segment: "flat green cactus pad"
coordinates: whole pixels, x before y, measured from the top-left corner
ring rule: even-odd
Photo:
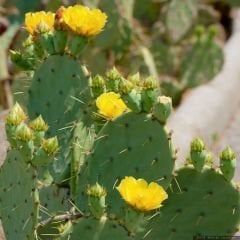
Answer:
[[[158,121],[153,119],[144,113],[140,114],[129,112],[114,120],[107,123],[105,127],[101,130],[93,147],[93,154],[91,154],[87,160],[88,166],[87,171],[88,178],[86,183],[93,184],[98,182],[106,188],[108,193],[107,198],[107,204],[111,210],[118,212],[119,208],[123,202],[119,194],[114,186],[118,185],[120,180],[126,176],[133,176],[137,178],[142,178],[148,181],[148,182],[153,181],[157,182],[165,188],[168,187],[172,179],[172,173],[174,165],[173,152],[169,137],[163,125],[161,125]],[[86,192],[86,185],[84,186],[81,176],[80,176],[79,185],[81,189],[77,192]]]
[[[90,92],[88,85],[88,79],[85,71],[78,61],[67,55],[59,56],[61,55],[52,55],[45,60],[35,73],[29,92],[29,99],[28,110],[29,114],[32,119],[41,114],[50,127],[48,133],[49,136],[53,136],[57,135],[61,146],[59,160],[54,163],[55,173],[62,172],[70,161],[70,158],[67,157],[71,148],[69,146],[71,145],[72,133],[70,130],[75,121],[81,116],[85,115]]]
[[[73,232],[70,238],[74,240],[79,239],[79,235],[80,236],[85,240],[106,240],[110,239],[121,240],[129,240],[133,239],[129,236],[128,237],[128,232],[121,226],[120,226],[118,222],[105,219],[105,221],[101,220],[102,221],[94,219],[91,218],[87,219],[82,219],[78,224],[74,225],[73,230]]]
[[[146,239],[166,239],[177,240],[181,239],[188,240],[192,240],[194,236],[233,236],[237,229],[240,223],[240,196],[239,192],[233,184],[226,181],[224,177],[212,169],[205,169],[201,174],[191,168],[183,168],[177,172],[176,181],[173,181],[172,188],[168,190],[169,197],[162,208],[160,210],[160,214],[152,227],[152,231]],[[230,237],[225,239],[232,239]]]
[[[0,180],[1,184],[0,191],[0,213],[4,230],[7,240],[14,240],[19,239],[30,240],[34,239],[34,230],[36,222],[38,209],[38,204],[34,202],[35,181],[36,177],[33,168],[28,165],[22,158],[18,151],[11,150],[8,154],[6,159],[0,171]]]

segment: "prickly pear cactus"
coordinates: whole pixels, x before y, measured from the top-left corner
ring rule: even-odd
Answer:
[[[172,109],[172,100],[168,97],[159,95],[158,81],[152,76],[142,79],[138,73],[125,78],[114,68],[104,76],[97,75],[88,79],[87,73],[78,61],[79,57],[89,38],[100,32],[106,22],[106,15],[99,11],[77,5],[69,8],[61,7],[55,14],[42,12],[26,15],[26,28],[32,37],[27,49],[40,64],[32,66],[35,70],[29,93],[28,116],[17,103],[8,115],[6,122],[6,131],[10,145],[8,156],[0,172],[0,214],[7,240],[27,239],[32,240],[76,240],[80,237],[87,240],[98,240],[115,238],[116,240],[129,239],[192,239],[194,235],[213,234],[234,234],[239,223],[240,217],[239,191],[232,181],[236,165],[236,154],[229,148],[225,149],[220,156],[220,169],[205,167],[205,162],[209,155],[202,140],[197,139],[192,142],[190,155],[193,166],[188,166],[174,171],[175,153],[171,141],[171,133],[165,126]],[[24,61],[23,54],[12,51],[12,56],[18,59]],[[83,26],[81,22],[72,19],[85,19]],[[37,22],[36,26],[32,26],[29,22]]]
[[[226,181],[223,175],[214,169],[206,168],[200,173],[191,167],[187,167],[178,170],[176,173],[176,177],[172,184],[172,188],[168,190],[169,198],[161,212],[161,214],[157,217],[155,222],[151,227],[153,230],[146,239],[158,239],[161,235],[161,239],[166,239],[170,237],[174,240],[181,239],[192,239],[193,237],[210,236],[230,236],[226,239],[231,239],[235,232],[237,232],[240,221],[240,196],[239,191],[234,183]]]

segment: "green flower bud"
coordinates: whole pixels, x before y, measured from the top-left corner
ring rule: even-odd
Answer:
[[[119,93],[119,86],[120,82],[123,78],[120,73],[119,73],[115,67],[114,68],[107,72],[106,74],[107,78],[106,79],[106,83],[107,91],[111,92],[112,91],[116,93]]]
[[[130,81],[123,79],[121,79],[120,82],[119,86],[120,88],[120,92],[123,94],[129,94],[132,90],[134,87],[133,83],[130,82]]]
[[[141,94],[139,93],[134,89],[132,89],[129,93],[123,94],[122,94],[121,98],[122,98],[124,102],[131,111],[138,113],[142,111],[142,107]]]
[[[136,86],[140,86],[141,85],[140,82],[141,84],[140,76],[139,72],[133,75],[129,76],[128,75],[128,80],[134,84]]]
[[[228,146],[225,150],[224,149],[220,155],[220,168],[222,172],[224,177],[229,181],[231,181],[234,175],[236,167],[236,155],[234,151],[229,147]]]
[[[11,61],[17,65],[17,66],[26,70],[30,70],[34,68],[34,61],[36,61],[32,58],[24,56],[21,52],[17,51],[10,50],[10,55]]]
[[[53,137],[48,139],[43,139],[42,143],[41,145],[43,149],[47,154],[52,155],[56,153],[58,151],[59,147],[58,141],[57,137]]]
[[[95,98],[96,98],[101,95],[101,94],[105,92],[105,82],[103,77],[99,75],[95,75],[97,76],[93,77],[91,84],[92,92]]]
[[[35,119],[32,121],[31,121],[29,125],[32,130],[37,131],[46,131],[48,130],[48,126],[43,119],[41,115]]]
[[[205,146],[204,142],[201,140],[203,139],[197,138],[195,139],[191,142],[191,152],[193,151],[197,152],[201,152],[206,149]]]
[[[97,183],[95,185],[89,186],[87,190],[87,194],[90,196],[97,197],[97,198],[104,197],[108,194],[107,193],[104,187],[103,187]]]
[[[103,215],[105,211],[106,206],[105,202],[105,198],[107,194],[106,190],[101,186],[97,183],[95,185],[88,187],[87,191],[88,197],[89,195],[88,201],[89,207],[93,215],[98,219],[100,219]]]
[[[220,160],[226,161],[230,161],[236,159],[236,153],[229,147],[228,147],[222,151],[220,155]]]
[[[68,42],[68,48],[70,52],[72,55],[77,57],[84,50],[88,43],[88,38],[83,37],[78,35],[72,35]]]
[[[51,32],[42,32],[39,36],[39,41],[41,46],[44,50],[50,54],[54,54],[55,52],[53,37],[53,33]]]
[[[6,125],[12,125],[17,126],[25,120],[27,119],[27,116],[19,104],[18,105],[17,101],[9,113],[6,119]]]
[[[158,84],[156,78],[155,78],[151,76],[147,78],[146,78],[143,83],[143,88],[146,89],[154,89],[158,88]]]
[[[203,141],[199,138],[195,138],[191,143],[191,150],[190,152],[192,163],[195,168],[198,172],[201,172],[203,168],[205,163],[208,156],[208,152],[205,149],[205,145]]]
[[[16,139],[24,142],[27,142],[33,139],[33,133],[31,129],[24,123],[23,123],[19,125],[16,130]]]
[[[106,73],[106,76],[108,80],[119,80],[123,77],[122,76],[114,66],[113,68]]]
[[[53,35],[53,39],[55,51],[57,53],[63,53],[66,47],[68,34],[67,31],[57,30],[56,29]]]
[[[160,123],[165,124],[167,119],[170,115],[172,110],[172,99],[169,97],[164,96],[160,96],[159,98],[158,96],[157,102],[154,106],[153,111],[153,115],[158,119]]]

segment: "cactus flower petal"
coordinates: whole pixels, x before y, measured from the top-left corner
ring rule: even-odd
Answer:
[[[45,25],[45,29],[47,29],[51,32],[54,28],[54,22],[55,14],[51,12],[47,12],[42,11],[33,13],[32,12],[26,13],[25,18],[25,26],[27,31],[32,35],[36,32],[39,30],[37,30],[40,25],[43,24]]]
[[[72,31],[76,34],[80,35],[84,37],[89,37],[94,36],[101,32],[106,23],[107,17],[107,15],[100,10],[98,9],[92,9],[92,10],[87,7],[80,5],[75,5],[64,9],[60,17],[63,18],[59,20],[62,24],[64,26]]]
[[[112,118],[120,116],[123,112],[127,110],[127,107],[123,101],[120,97],[120,95],[113,92],[107,92],[109,93],[104,93],[99,96],[96,101],[96,106],[98,107],[100,114],[108,118]]]
[[[164,189],[158,184],[153,182],[152,181],[149,185],[144,179],[134,179],[136,178],[129,176],[131,177],[126,177],[122,180],[117,188],[117,189],[125,201],[134,208],[135,208],[141,211],[148,211],[162,207],[162,203],[166,198],[167,200],[168,196]]]

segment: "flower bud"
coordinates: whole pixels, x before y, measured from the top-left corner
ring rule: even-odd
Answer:
[[[234,175],[236,167],[236,153],[229,147],[228,146],[225,150],[224,149],[220,155],[220,168],[222,172],[224,177],[229,181],[231,181]]]
[[[43,31],[39,36],[39,41],[41,46],[46,52],[50,54],[54,54],[55,52],[53,37],[53,33],[51,32],[46,31],[46,32]]]
[[[24,142],[27,142],[33,139],[33,134],[32,130],[25,124],[23,123],[19,125],[16,130],[16,139]]]
[[[34,138],[34,142],[36,146],[39,146],[41,143],[45,135],[45,132],[48,130],[48,126],[43,119],[41,115],[35,119],[32,121],[31,121],[29,125],[32,130],[33,130]]]
[[[6,124],[8,125],[12,125],[17,126],[25,120],[27,119],[27,116],[19,104],[18,105],[17,101],[9,113],[6,120]]]
[[[156,78],[155,78],[151,76],[147,78],[143,81],[143,88],[146,89],[154,89],[158,88],[158,84]]]
[[[106,206],[105,202],[105,198],[107,194],[106,190],[100,185],[97,183],[94,185],[90,186],[87,190],[87,195],[89,196],[88,201],[90,209],[93,215],[98,219],[100,219],[103,215],[105,211]]]
[[[53,137],[48,139],[43,139],[42,144],[41,143],[42,148],[47,154],[52,155],[53,155],[58,151],[59,147],[58,141],[57,137]]]
[[[154,106],[153,111],[153,115],[158,119],[160,123],[165,124],[166,122],[166,121],[170,115],[172,110],[172,99],[169,97],[164,96],[160,96],[159,98],[158,96],[157,102]]]
[[[88,43],[88,38],[87,38],[77,35],[72,34],[70,39],[69,40],[68,44],[68,48],[70,52],[73,56],[79,56],[79,54],[81,54],[83,50],[84,50]]]
[[[119,84],[120,92],[123,94],[129,94],[132,90],[134,87],[133,83],[130,82],[130,81],[123,79],[121,79]]]
[[[201,152],[206,149],[205,146],[204,142],[201,140],[203,139],[198,138],[194,139],[191,143],[191,151],[200,152]]]
[[[106,83],[107,91],[112,91],[118,93],[119,91],[119,87],[120,81],[121,81],[123,77],[122,76],[114,66],[111,70],[106,73]]]
[[[103,77],[99,75],[96,75],[96,76],[92,78],[91,86],[92,92],[95,98],[96,98],[105,92],[105,82]]]
[[[21,52],[17,51],[10,50],[10,57],[12,62],[14,63],[19,67],[26,70],[30,70],[33,69],[34,65],[34,60],[28,57],[25,57]]]
[[[143,88],[141,93],[142,97],[142,103],[143,111],[147,112],[148,113],[150,112],[154,104],[156,103],[157,99],[157,89],[158,85],[156,80],[155,78],[150,76],[151,77],[146,78],[143,83],[142,86]]]
[[[139,83],[141,83],[140,79],[140,75],[139,72],[133,75],[129,76],[128,75],[128,80],[134,84],[134,86],[140,86],[141,84]]]
[[[17,126],[15,134],[16,140],[16,146],[17,148],[20,152],[23,157],[26,161],[30,161],[32,159],[34,148],[33,139],[33,135],[32,130],[24,123],[22,123],[18,126]]]
[[[59,30],[55,30],[53,34],[53,41],[56,54],[57,53],[64,53],[64,51],[66,47],[68,34],[67,35],[67,31]]]
[[[197,171],[200,172],[201,172],[203,168],[206,161],[206,159],[208,156],[208,154],[206,150],[205,149],[205,145],[203,141],[199,138],[195,138],[191,143],[191,150],[190,152],[192,163]]]
[[[32,130],[37,131],[44,131],[44,132],[48,130],[48,126],[43,119],[41,115],[35,119],[32,121],[31,121],[29,125]]]

